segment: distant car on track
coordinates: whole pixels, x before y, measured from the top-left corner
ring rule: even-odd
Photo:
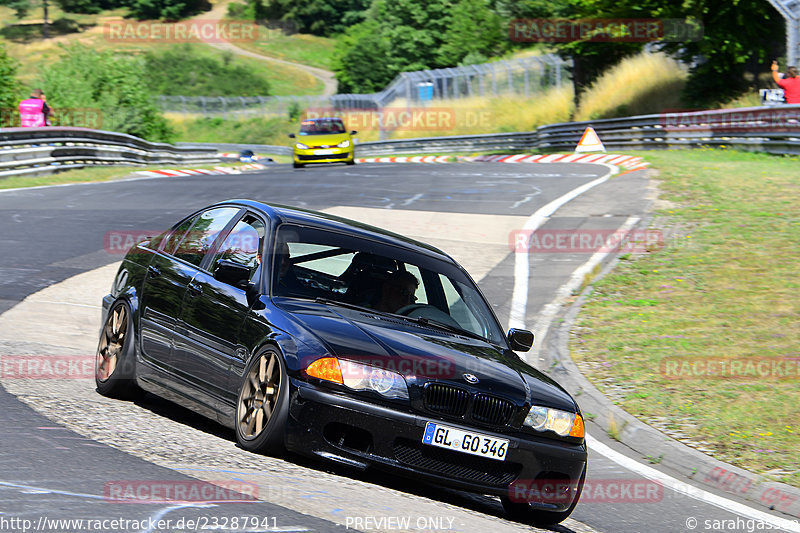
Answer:
[[[357,134],[355,130],[348,132],[341,118],[330,117],[303,119],[297,136],[293,133],[288,136],[295,140],[293,147],[293,165],[296,169],[310,163],[328,163],[343,162],[349,165],[355,164],[354,151],[354,142],[351,136]]]
[[[587,455],[582,415],[575,400],[558,384],[522,361],[512,350],[528,351],[534,334],[516,328],[504,333],[489,304],[464,269],[439,249],[360,223],[311,211],[234,199],[205,208],[178,222],[173,228],[133,247],[123,260],[109,293],[103,300],[103,322],[96,360],[96,387],[102,395],[131,397],[146,390],[182,405],[234,429],[238,443],[247,450],[279,455],[285,449],[361,469],[372,467],[463,490],[499,496],[510,515],[534,524],[554,524],[568,517],[577,503],[585,479]]]

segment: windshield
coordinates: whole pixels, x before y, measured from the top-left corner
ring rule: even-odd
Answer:
[[[283,224],[279,229],[274,255],[272,287],[272,296],[312,299],[322,298],[375,310],[435,322],[466,331],[497,344],[504,344],[504,336],[492,312],[472,281],[457,267],[449,263],[393,246],[328,231]]]
[[[335,118],[329,119],[305,120],[301,123],[300,135],[315,135],[338,134],[346,133],[345,126],[341,119]]]

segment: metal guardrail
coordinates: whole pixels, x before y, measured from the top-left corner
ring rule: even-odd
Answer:
[[[230,152],[228,153],[240,152],[243,150],[251,150],[256,153],[275,155],[283,155],[292,156],[293,150],[288,144],[283,146],[275,145],[249,144],[217,143],[186,143],[178,142],[175,146],[182,147],[198,147],[210,149],[220,152]]]
[[[128,165],[139,166],[161,164],[198,164],[219,162],[216,148],[190,145],[175,146],[164,143],[153,143],[127,134],[72,127],[49,127],[45,128],[16,128],[0,129],[0,177],[45,174],[67,169],[98,165]]]
[[[573,151],[587,127],[593,127],[608,150],[625,150],[691,148],[706,146],[725,146],[740,149],[778,154],[800,154],[800,105],[759,107],[692,112],[680,112],[556,124],[539,127],[535,132],[527,132],[426,138],[359,143],[356,154],[361,157],[408,153],[462,152],[479,151],[537,151],[542,152]]]
[[[680,112],[547,125],[532,132],[503,133],[364,142],[356,145],[357,156],[364,157],[409,153],[450,153],[488,151],[552,152],[574,150],[587,126],[593,127],[608,150],[665,149],[726,146],[739,149],[777,154],[800,154],[800,105],[784,105],[694,112]],[[289,146],[217,143],[192,144],[180,143],[176,146],[160,143],[153,143],[125,134],[77,128],[15,128],[0,130],[0,176],[54,172],[63,169],[102,164],[110,165],[193,164],[217,162],[217,151],[238,151],[249,148],[255,152],[285,155],[292,154]]]
[[[520,132],[518,133],[510,133],[433,137],[412,139],[379,141],[358,143],[356,147],[356,154],[360,157],[365,157],[406,153],[427,153],[514,150],[528,151],[537,149],[538,136],[536,132]]]

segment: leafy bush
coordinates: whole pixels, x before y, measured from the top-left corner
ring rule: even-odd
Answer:
[[[341,92],[371,92],[381,90],[400,72],[455,66],[463,62],[479,62],[502,53],[508,46],[508,38],[504,31],[502,18],[491,11],[487,0],[460,0],[455,3],[445,0],[377,0],[369,11],[365,21],[350,28],[338,44],[334,68]]]
[[[130,6],[132,0],[54,0],[63,11],[71,13],[94,14],[106,10],[111,10]]]
[[[60,60],[40,73],[40,85],[48,96],[48,103],[54,108],[56,119],[88,113],[100,114],[101,122],[96,125],[105,130],[126,133],[155,141],[170,141],[172,131],[154,103],[154,96],[148,89],[149,85],[141,82],[147,78],[144,59],[125,55],[116,55],[109,51],[99,52],[85,46],[76,44],[63,48],[64,53]]]
[[[323,36],[329,36],[345,32],[350,27],[364,20],[366,12],[372,0],[268,0],[265,7],[262,5],[263,15],[256,15],[256,20],[266,19],[287,21],[293,23],[300,32]],[[248,4],[256,3],[261,5],[261,0],[249,0]]]
[[[145,68],[151,89],[156,94],[179,94],[183,96],[266,96],[270,94],[270,85],[267,79],[234,60],[232,55],[216,56],[202,54],[199,47],[184,44],[180,46],[174,46],[165,51],[156,53],[152,52],[145,55]]]
[[[211,6],[208,0],[132,0],[130,4],[131,14],[139,20],[150,20],[159,19],[167,21],[175,21],[209,10]]]
[[[271,144],[288,146],[289,142],[286,134],[296,131],[297,125],[289,122],[283,118],[271,118],[259,117],[237,120],[226,120],[219,117],[211,117],[187,119],[180,117],[174,117],[171,121],[176,131],[176,137],[178,141],[193,142],[222,142],[248,144]]]
[[[16,76],[18,64],[15,60],[7,55],[4,44],[0,43],[0,127],[10,127],[16,123],[18,98],[20,90],[20,86]]]

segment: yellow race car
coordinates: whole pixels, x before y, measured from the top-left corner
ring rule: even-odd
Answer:
[[[334,117],[318,118],[302,120],[299,134],[289,134],[289,137],[296,140],[293,149],[293,164],[294,168],[300,168],[309,163],[327,163],[344,162],[349,165],[355,165],[353,140],[351,136],[357,134],[355,130],[348,133],[342,119]]]

